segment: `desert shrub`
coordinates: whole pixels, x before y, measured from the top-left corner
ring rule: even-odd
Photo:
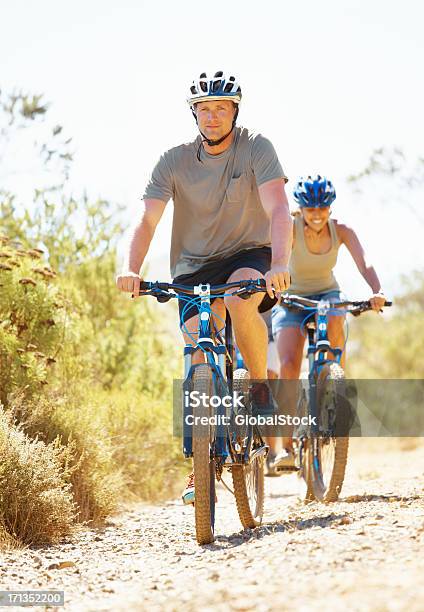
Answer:
[[[47,385],[54,377],[66,384],[68,380],[87,371],[87,359],[85,353],[79,349],[84,341],[92,340],[92,328],[85,313],[85,306],[77,290],[72,291],[67,287],[61,287],[56,280],[56,273],[43,262],[41,253],[35,249],[24,249],[15,245],[4,235],[1,240],[0,257],[0,399],[5,407],[8,403],[8,394],[19,388],[27,398],[43,392],[43,385]],[[60,368],[54,367],[60,361]]]
[[[11,548],[19,548],[19,542],[9,534],[2,520],[0,518],[0,551],[5,550]]]
[[[75,515],[75,509],[69,485],[66,481],[67,450],[54,441],[48,445],[41,441],[30,438],[12,423],[11,416],[0,410],[0,524],[7,537],[3,536],[4,543],[13,538],[27,544],[54,542],[71,531]]]
[[[390,296],[393,300],[393,307],[385,309],[385,316],[378,316],[374,313],[367,313],[351,322],[348,349],[348,365],[347,372],[350,378],[401,379],[421,378],[424,370],[424,333],[422,325],[422,311],[424,300],[424,271],[416,271],[407,278],[403,278],[400,293],[395,296]]]
[[[13,415],[19,422],[24,432],[33,439],[39,439],[48,444],[54,441],[66,449],[67,464],[63,466],[76,506],[75,519],[81,522],[99,523],[117,508],[123,489],[123,481],[120,468],[114,459],[114,449],[104,419],[102,411],[86,394],[83,398],[77,390],[72,397],[55,396],[41,397],[28,401],[19,393],[11,397],[10,408]]]
[[[0,188],[0,400],[9,420],[3,427],[3,452],[10,466],[19,459],[22,482],[35,492],[43,485],[33,464],[53,466],[73,509],[67,520],[56,519],[54,537],[67,533],[72,521],[99,523],[126,499],[162,499],[173,494],[181,469],[179,442],[171,434],[171,399],[172,379],[179,372],[180,358],[173,341],[169,341],[169,324],[163,321],[165,309],[158,310],[150,300],[132,301],[115,288],[116,245],[123,232],[121,206],[102,199],[92,200],[86,193],[75,198],[67,182],[72,153],[69,139],[63,139],[62,127],[56,125],[46,132],[48,139],[34,148],[45,180],[34,185],[34,196],[23,203],[18,195]],[[6,97],[0,91],[0,128],[7,141],[12,143],[15,130],[28,130],[29,139],[35,123],[48,123],[47,105],[38,97],[19,93]],[[27,531],[33,507],[33,500],[22,494],[15,510],[15,519],[0,513],[0,546],[33,538]],[[15,176],[19,176],[20,167],[14,168],[15,157],[6,155],[4,160]],[[5,478],[18,490],[10,469],[3,466]],[[34,513],[34,532],[38,529],[38,518]],[[33,457],[24,452],[24,448],[34,449]]]

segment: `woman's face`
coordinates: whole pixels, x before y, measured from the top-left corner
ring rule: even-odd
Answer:
[[[302,211],[303,217],[307,225],[313,230],[317,232],[323,229],[327,222],[330,216],[330,207],[328,206],[324,208],[312,207],[302,207]]]

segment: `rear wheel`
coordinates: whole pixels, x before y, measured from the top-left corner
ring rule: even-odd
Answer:
[[[195,418],[193,426],[193,466],[195,486],[195,515],[196,539],[199,544],[207,544],[213,542],[214,538],[215,508],[215,460],[212,455],[214,431],[210,424],[203,424]],[[205,364],[200,364],[195,369],[193,375],[193,391],[197,391],[201,394],[205,393],[209,398],[213,393],[213,379],[210,367]],[[201,405],[193,411],[194,417],[211,417],[211,408]]]
[[[317,412],[319,427],[318,435],[312,436],[308,439],[307,464],[307,471],[315,498],[324,502],[332,502],[338,499],[343,483],[347,461],[349,440],[348,433],[349,410],[346,402],[344,370],[336,363],[325,364],[320,373],[317,380]]]
[[[250,456],[254,457],[248,464],[234,465],[231,467],[232,477],[238,513],[243,527],[248,528],[253,528],[261,524],[263,515],[264,499],[264,455],[255,455],[255,451],[262,446],[262,441],[259,435],[253,434],[253,442],[251,446]],[[246,407],[248,403],[247,399],[249,394],[249,373],[243,369],[239,369],[234,372],[233,381],[233,391],[247,398],[243,403]],[[240,438],[238,442],[242,448],[246,444],[249,432],[253,433],[250,425],[245,428],[240,428]]]

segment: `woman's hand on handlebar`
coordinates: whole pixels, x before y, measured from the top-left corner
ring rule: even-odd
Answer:
[[[374,311],[378,312],[382,312],[383,306],[385,305],[386,299],[384,293],[380,291],[380,292],[374,294],[370,297],[369,301],[371,306]]]

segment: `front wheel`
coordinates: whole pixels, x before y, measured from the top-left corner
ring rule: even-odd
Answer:
[[[263,515],[264,499],[264,454],[258,454],[257,450],[262,445],[262,441],[260,437],[252,431],[252,427],[248,426],[244,431],[240,432],[243,439],[237,440],[242,447],[251,440],[250,460],[248,464],[239,464],[231,466],[232,477],[238,513],[241,522],[244,528],[253,528],[261,524]],[[233,390],[247,399],[242,403],[246,406],[249,394],[249,373],[243,369],[238,369],[234,372],[233,381]]]
[[[310,442],[311,438],[309,428],[298,428],[294,434],[294,445],[298,463],[299,470],[297,474],[300,487],[300,498],[306,502],[310,502],[316,500],[313,486],[313,482],[311,472],[311,455],[310,451],[311,447]],[[307,389],[301,387],[297,408],[297,416],[302,419],[308,416],[308,412],[309,408],[307,396]]]
[[[343,369],[336,363],[330,363],[323,366],[317,378],[316,396],[318,425],[318,431],[310,436],[307,442],[308,446],[306,454],[308,485],[309,495],[313,489],[314,498],[324,502],[332,502],[338,499],[343,483],[347,461],[349,440],[348,433],[349,410],[347,404],[345,389],[345,377]]]
[[[193,465],[195,488],[195,515],[196,539],[199,544],[208,544],[214,541],[215,507],[215,460],[213,456],[214,440],[214,432],[210,424],[203,424],[211,421],[207,418],[202,424],[201,419],[195,419],[193,427]],[[205,364],[200,364],[195,369],[193,375],[193,391],[198,391],[200,397],[203,392],[210,398],[213,394],[213,379],[210,367]],[[201,404],[194,412],[194,417],[211,417],[210,408]]]

